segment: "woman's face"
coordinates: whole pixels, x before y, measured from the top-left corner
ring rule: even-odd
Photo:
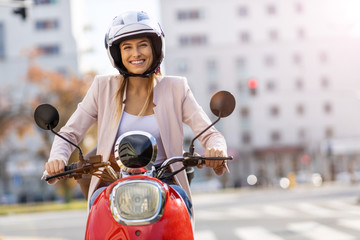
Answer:
[[[120,50],[121,54],[122,62],[125,67],[130,73],[137,74],[142,74],[148,70],[152,64],[153,60],[153,53],[150,40],[144,36],[143,38],[139,38],[127,40],[120,43]]]

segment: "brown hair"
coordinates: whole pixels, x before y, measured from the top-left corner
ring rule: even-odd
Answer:
[[[150,78],[145,78],[147,87],[147,98],[144,105],[141,110],[138,116],[142,116],[147,108],[152,104],[153,96],[154,83],[157,77],[160,73],[155,73],[157,74],[152,74],[148,77]],[[126,87],[129,80],[128,77],[121,80],[119,89],[118,90],[116,96],[117,107],[116,116],[116,120],[119,120],[121,113],[123,109],[123,101],[125,90]]]

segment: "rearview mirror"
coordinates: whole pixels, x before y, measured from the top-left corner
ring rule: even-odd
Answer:
[[[58,125],[59,121],[59,114],[55,107],[49,104],[40,104],[36,109],[34,113],[34,118],[37,125],[41,128],[45,130],[51,130],[55,128]]]
[[[213,114],[217,116],[218,117],[224,118],[228,116],[232,113],[235,108],[235,104],[236,105],[234,96],[229,92],[227,91],[218,91],[211,99],[210,104],[210,108]]]

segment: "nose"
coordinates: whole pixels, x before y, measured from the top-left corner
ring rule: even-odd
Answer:
[[[133,52],[132,53],[133,57],[139,57],[141,54],[139,48],[135,47],[134,49],[133,47]]]

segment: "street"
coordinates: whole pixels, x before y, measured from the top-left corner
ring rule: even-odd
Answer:
[[[322,239],[333,240],[353,240],[360,239],[360,207],[357,203],[360,193],[360,186],[354,185],[332,185],[319,188],[309,187],[299,187],[291,190],[269,189],[244,189],[213,193],[194,193],[193,201],[195,208],[196,228],[195,239],[200,240],[239,240],[263,240],[318,240]],[[66,211],[62,212],[53,212],[5,216],[0,216],[0,240],[41,240],[45,239],[56,240],[72,240],[83,239],[86,222],[86,211]]]

